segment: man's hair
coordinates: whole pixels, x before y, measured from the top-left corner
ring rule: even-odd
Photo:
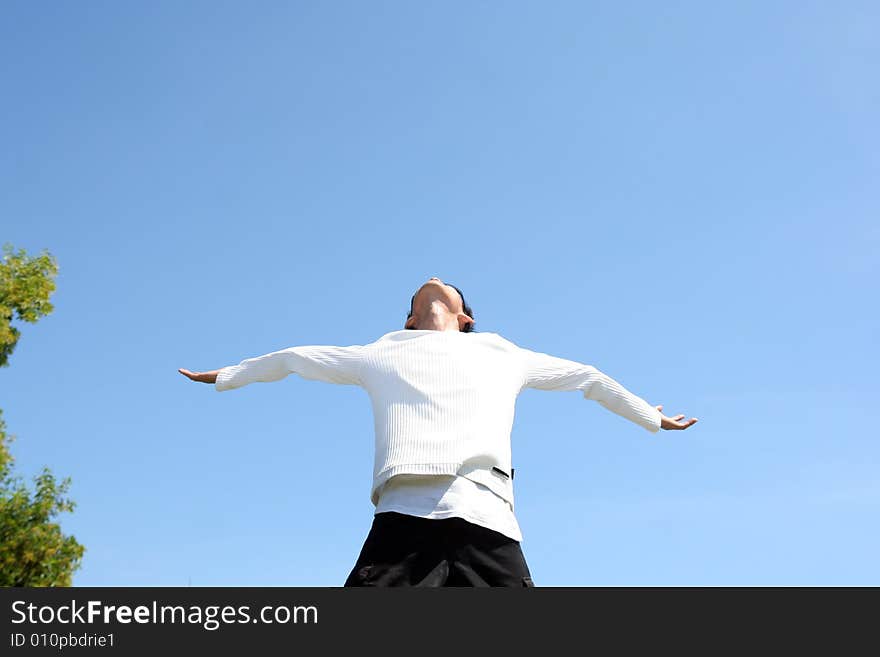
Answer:
[[[452,284],[446,283],[455,289],[459,294],[461,298],[464,313],[473,319],[474,315],[472,310],[465,300],[463,293],[459,288]],[[473,322],[468,322],[461,332],[473,332],[475,321]],[[407,320],[412,316],[414,300],[417,292],[413,294],[411,299],[410,308],[406,318]]]

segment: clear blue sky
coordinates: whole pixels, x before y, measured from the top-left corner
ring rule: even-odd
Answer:
[[[0,399],[20,473],[29,477],[45,465],[72,480],[77,509],[61,522],[88,549],[74,585],[339,586],[353,565],[372,521],[372,413],[365,390],[298,378],[221,393],[181,377],[177,367],[207,370],[296,344],[364,344],[402,326],[413,290],[434,274],[461,287],[474,310],[477,330],[496,332],[525,347],[594,365],[654,405],[701,419],[689,431],[652,434],[573,392],[524,391],[518,399],[512,441],[522,547],[537,585],[880,584],[880,448],[877,421],[880,140],[880,10],[874,2],[614,2],[299,2],[3,3],[0,33],[3,96],[0,129],[0,239],[35,254],[46,247],[60,262],[54,314],[22,329],[20,345],[0,377]]]

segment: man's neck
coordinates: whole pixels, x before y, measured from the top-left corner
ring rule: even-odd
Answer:
[[[440,302],[435,302],[427,313],[421,319],[416,328],[422,330],[456,331],[460,330],[457,316],[449,312],[445,305]]]

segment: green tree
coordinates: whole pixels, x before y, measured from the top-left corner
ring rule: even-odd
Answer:
[[[3,261],[0,265],[0,367],[8,367],[8,360],[19,339],[20,331],[11,324],[14,314],[20,320],[33,323],[54,309],[48,298],[56,288],[54,278],[58,271],[57,263],[52,255],[45,251],[37,257],[29,257],[22,248],[16,253],[11,244],[6,243],[3,247]]]
[[[55,519],[61,512],[72,512],[76,504],[65,496],[72,481],[68,477],[59,483],[46,467],[34,479],[34,492],[30,491],[20,478],[12,472],[14,461],[9,447],[14,437],[8,433],[0,409],[0,586],[71,586],[73,572],[79,567],[85,549],[71,536],[65,536]],[[22,250],[15,252],[10,244],[4,244],[4,259],[0,266],[0,366],[6,366],[21,334],[11,323],[14,317],[32,323],[54,310],[48,298],[55,289],[54,277],[58,270],[56,260],[47,252],[31,258]]]

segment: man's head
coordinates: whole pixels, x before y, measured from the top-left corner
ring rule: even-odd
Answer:
[[[461,291],[456,286],[445,283],[436,277],[432,277],[418,289],[411,299],[411,306],[404,327],[406,329],[453,330],[464,332],[472,332],[474,323],[473,312],[467,304]]]

